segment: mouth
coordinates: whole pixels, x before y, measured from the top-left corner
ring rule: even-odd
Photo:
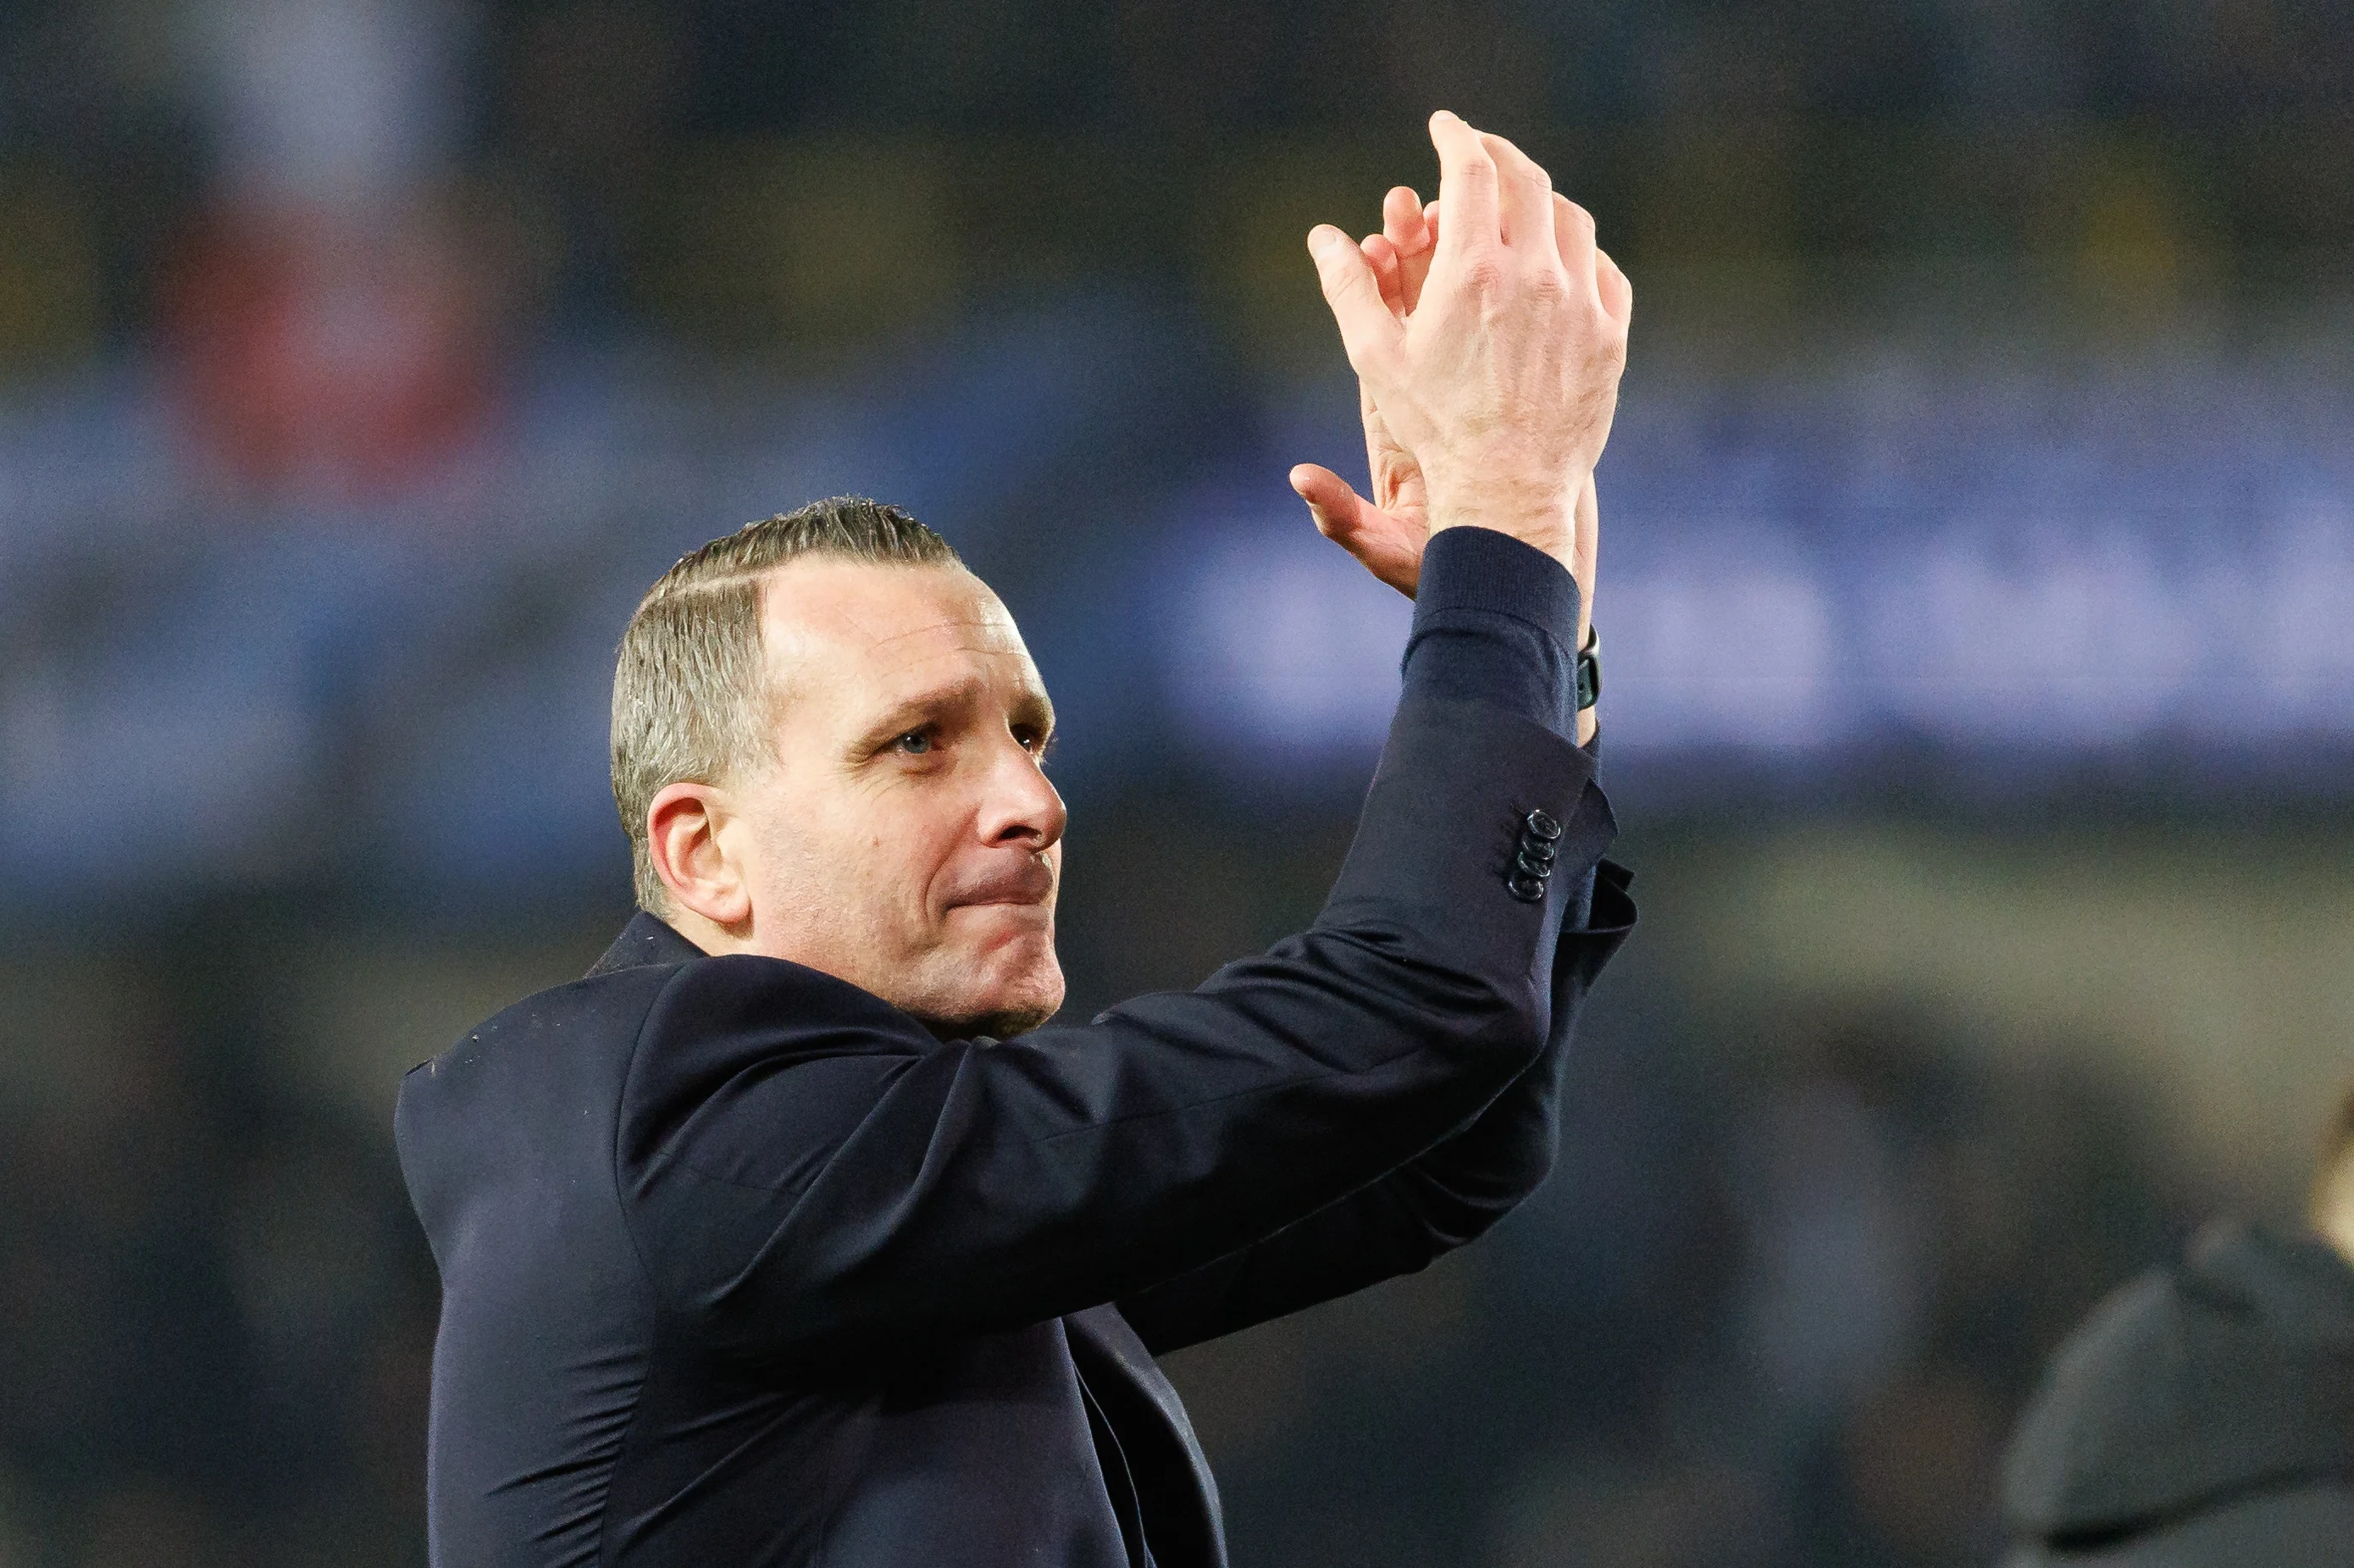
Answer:
[[[948,901],[946,908],[1049,906],[1056,887],[1053,870],[1040,859],[1026,859],[1021,863],[978,881]]]

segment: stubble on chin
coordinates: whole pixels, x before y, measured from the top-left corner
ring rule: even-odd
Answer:
[[[941,1041],[974,1039],[981,1036],[1002,1042],[1040,1028],[1060,1010],[1059,996],[1052,1005],[1043,1003],[1010,1005],[1000,1010],[943,1016],[909,1009],[928,1032]]]
[[[908,1008],[936,1037],[945,1040],[987,1036],[995,1040],[1010,1039],[1042,1026],[1059,1012],[1066,991],[1058,960],[1051,950],[1016,985],[990,987],[994,993],[986,1006],[954,1005]]]

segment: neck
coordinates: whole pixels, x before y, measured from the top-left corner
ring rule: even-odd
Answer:
[[[751,951],[748,920],[739,931],[673,904],[667,907],[650,911],[706,955],[715,957]]]

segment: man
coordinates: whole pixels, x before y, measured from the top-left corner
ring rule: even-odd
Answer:
[[[2004,1512],[2020,1542],[2007,1568],[2354,1568],[2354,1094],[2339,1110],[2314,1183],[2310,1235],[2290,1235],[2236,1224],[2213,1227],[2197,1241],[2185,1265],[2144,1275],[2107,1298],[2062,1349],[2013,1440],[2004,1475]]]
[[[1552,1156],[1559,1069],[1576,1005],[1634,917],[1615,868],[1593,874],[1613,825],[1580,746],[1575,652],[1593,576],[1589,478],[1614,408],[1629,298],[1584,218],[1514,147],[1441,114],[1439,224],[1405,191],[1363,246],[1320,228],[1310,248],[1363,383],[1382,506],[1310,469],[1294,474],[1325,529],[1418,600],[1399,711],[1341,879],[1315,927],[1184,994],[1140,997],[1084,1024],[1046,1025],[1064,994],[1052,934],[1065,808],[1041,768],[1054,714],[1011,618],[928,529],[873,502],[827,502],[705,546],[655,584],[625,632],[614,689],[613,774],[644,908],[587,978],[512,1007],[405,1081],[397,1126],[404,1171],[444,1280],[428,1473],[437,1563],[925,1565],[1223,1563],[1216,1493],[1180,1404],[1151,1357],[1406,1272],[1479,1232],[1534,1185]]]

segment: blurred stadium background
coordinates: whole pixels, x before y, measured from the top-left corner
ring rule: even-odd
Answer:
[[[1647,921],[1591,1014],[1555,1179],[1486,1245],[1411,1278],[1174,1362],[1221,1476],[1241,1568],[1926,1567],[1992,1559],[1991,1464],[2041,1357],[2094,1297],[2226,1208],[2285,1218],[2354,1041],[2354,17],[2290,0],[7,0],[0,56],[0,1564],[119,1568],[419,1563],[424,1394],[435,1287],[390,1159],[396,1075],[499,1005],[582,969],[625,915],[628,876],[602,762],[610,650],[634,596],[681,551],[741,522],[842,490],[898,501],[945,531],[1022,618],[1066,718],[1057,776],[1074,808],[1065,923],[1074,1011],[1203,974],[1309,917],[1339,856],[1391,697],[1405,609],[1313,535],[1281,476],[1302,458],[1362,473],[1351,388],[1299,241],[1318,218],[1368,228],[1388,183],[1433,183],[1419,122],[1441,103],[1522,140],[1588,207],[1638,286],[1634,363],[1603,479],[1607,768]]]

